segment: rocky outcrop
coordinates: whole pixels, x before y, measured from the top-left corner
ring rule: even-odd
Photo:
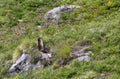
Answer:
[[[92,54],[92,51],[86,50],[88,49],[92,46],[86,45],[88,46],[82,46],[81,48],[77,48],[77,50],[75,50],[72,52],[71,53],[71,57],[64,58],[60,58],[57,63],[58,65],[59,66],[54,69],[67,65],[68,63],[69,65],[71,61],[76,61],[85,62],[89,62],[91,59],[90,55]]]
[[[38,41],[38,50],[42,53],[39,53],[36,57],[32,57],[31,55],[26,53],[23,49],[20,49],[24,52],[23,53],[15,62],[16,63],[12,63],[14,64],[10,67],[9,71],[9,75],[15,75],[19,73],[28,71],[33,70],[35,70],[37,68],[43,68],[43,67],[51,65],[52,61],[51,62],[52,54],[50,52],[50,47],[46,46],[43,42],[42,38],[40,36],[37,41]]]
[[[64,6],[57,7],[47,12],[44,17],[46,21],[47,19],[47,21],[50,20],[56,23],[59,23],[61,19],[61,14],[67,12],[69,13],[70,12],[76,9],[80,8],[80,6],[74,5],[62,5]]]
[[[16,61],[10,68],[8,73],[10,74],[8,75],[15,75],[19,73],[24,72],[31,70],[33,70],[40,67],[41,69],[43,66],[40,61],[35,64],[32,64],[31,61],[32,59],[30,55],[25,53],[23,53],[20,58],[19,57],[17,61],[16,59]]]
[[[20,73],[25,72],[32,70],[34,70],[38,68],[43,68],[43,67],[51,65],[52,61],[52,59],[51,61],[52,57],[51,53],[43,53],[39,56],[38,54],[38,57],[34,58],[30,57],[32,56],[26,53],[24,53],[19,57],[21,58],[18,58],[14,64],[10,67],[9,71],[9,75],[15,75]],[[71,55],[72,53],[72,58],[67,60],[68,59],[63,60],[63,62],[59,62],[60,66],[61,66],[65,65],[65,61],[67,63],[72,60],[85,61],[87,62],[91,60],[91,57],[90,56],[92,52],[90,51],[86,51],[86,49],[92,47],[90,46],[85,46],[77,50],[72,52]],[[33,60],[35,60],[35,62],[30,62]],[[60,64],[61,63],[63,64]]]
[[[40,50],[41,54],[40,53],[35,57],[33,57],[29,54],[24,51],[23,52],[23,53],[13,64],[10,68],[9,71],[9,75],[15,75],[20,73],[25,72],[32,70],[34,70],[38,68],[42,68],[48,66],[52,64],[52,57],[53,59],[52,54],[50,50],[50,47],[46,46],[43,42],[42,38],[39,37],[38,40],[38,47],[37,45],[39,52]],[[87,62],[91,60],[90,55],[92,53],[91,51],[87,51],[85,50],[89,48],[92,46],[82,46],[82,47],[72,52],[71,53],[72,56],[67,58],[63,58],[59,60],[58,59],[58,63],[59,67],[63,66],[69,63],[70,61],[75,60],[81,61],[85,61]]]
[[[51,64],[51,62],[50,58],[52,57],[50,53],[48,54],[42,54],[38,59],[37,57],[36,62],[32,63],[31,62],[33,59],[29,54],[25,53],[23,53],[20,58],[19,57],[17,61],[16,59],[16,61],[10,68],[8,72],[10,76],[11,74],[11,76],[14,75],[24,72],[31,71],[29,70],[34,70],[38,68],[44,68],[42,67],[47,66]],[[40,62],[45,61],[45,63],[44,64]]]

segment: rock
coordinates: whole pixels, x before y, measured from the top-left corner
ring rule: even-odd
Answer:
[[[47,66],[51,64],[51,60],[52,56],[51,53],[42,53],[41,58],[41,60],[45,60],[45,66]]]
[[[86,62],[90,61],[91,58],[88,56],[80,56],[82,57],[78,57],[77,60],[80,61],[86,61]]]
[[[52,57],[51,53],[42,53],[42,59],[48,60]]]
[[[91,60],[90,56],[92,53],[92,51],[87,51],[85,50],[91,47],[92,46],[83,46],[83,47],[77,50],[72,52],[72,56],[77,58],[74,59],[80,61],[86,61],[87,62]]]
[[[23,22],[23,20],[21,19],[18,20],[19,22]]]
[[[32,64],[31,68],[32,66],[32,70],[34,70],[38,68],[43,68],[43,66],[39,60],[37,63],[38,64]]]
[[[108,77],[112,74],[107,73],[105,74],[99,74],[95,76],[92,77],[92,79],[108,79]]]
[[[21,73],[23,71],[27,71],[30,66],[31,65],[27,65],[29,64],[31,60],[31,56],[30,56],[27,54],[23,53],[19,59],[11,66],[9,70],[9,74],[12,75],[17,73]],[[24,69],[26,70],[23,70]]]
[[[86,52],[82,51],[77,51],[79,52],[75,52],[73,55],[78,57],[83,56],[88,56],[93,52],[89,51]]]
[[[38,25],[40,26],[37,26],[38,29],[42,28],[42,26]]]
[[[31,64],[31,60],[32,60],[31,56],[29,54],[23,53],[19,59],[18,57],[18,60],[10,67],[9,72],[10,75],[15,75],[19,73],[24,72],[31,70],[33,70],[40,67],[44,67],[43,66],[40,61],[36,64]]]
[[[59,22],[61,19],[61,13],[70,12],[76,9],[80,8],[80,6],[72,5],[62,5],[64,6],[57,7],[47,12],[44,17],[46,21],[47,19],[47,21],[50,20],[56,23],[60,23]]]
[[[91,51],[87,51],[85,50],[91,47],[92,46],[85,46],[77,50],[72,52],[72,55],[76,57],[85,56],[89,56],[92,52]]]

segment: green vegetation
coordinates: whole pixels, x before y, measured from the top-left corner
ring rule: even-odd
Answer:
[[[120,79],[120,60],[119,62],[120,54],[120,1],[118,0],[0,0],[0,61],[1,59],[0,66],[0,79],[34,79],[73,79],[86,78],[90,79],[95,76],[101,74],[110,74],[107,79]],[[36,57],[39,52],[36,48],[37,44],[37,37],[42,36],[44,41],[49,45],[57,56],[54,60],[55,63],[57,61],[57,57],[62,58],[67,58],[71,50],[75,48],[79,48],[80,46],[87,45],[91,44],[92,46],[90,50],[92,50],[93,54],[92,55],[92,60],[89,62],[82,62],[72,61],[70,64],[60,68],[53,70],[52,66],[44,68],[45,69],[39,69],[29,72],[20,74],[13,77],[7,76],[7,72],[12,63],[21,53],[20,45],[24,50],[25,50]],[[50,23],[48,28],[38,28],[37,26],[41,26],[45,24],[44,15],[46,12],[53,8],[64,4],[71,4],[80,5],[82,9],[74,11],[69,14],[64,14],[62,23],[58,25],[57,25]]]
[[[70,54],[71,50],[70,46],[66,45],[65,45],[61,47],[60,47],[57,52],[58,52],[57,55],[58,59],[59,57],[62,58],[66,58],[70,57]]]

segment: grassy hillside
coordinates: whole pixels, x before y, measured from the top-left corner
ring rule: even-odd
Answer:
[[[13,79],[68,79],[84,79],[82,78],[90,79],[94,77],[98,76],[101,74],[108,74],[108,79],[120,79],[120,60],[119,62],[120,54],[120,1],[118,0],[1,0],[0,3],[0,61],[1,59],[0,66],[0,79],[8,78]],[[37,44],[37,37],[42,36],[47,45],[51,47],[53,52],[57,54],[54,60],[54,62],[52,66],[44,68],[45,69],[40,69],[26,73],[23,73],[14,77],[11,77],[6,74],[13,61],[19,57],[20,53],[19,49],[18,49],[20,46],[31,54],[36,55],[40,52],[36,50],[34,51],[30,49],[32,48],[36,48]],[[62,58],[69,57],[69,51],[70,53],[73,49],[78,48],[84,45],[89,45],[87,44],[91,44],[92,46],[90,50],[93,52],[92,56],[92,60],[89,62],[71,62],[70,64],[55,70],[52,68],[56,66],[56,60],[57,62],[58,58]],[[67,13],[63,15],[63,22],[58,25],[51,23],[50,22],[47,28],[38,28],[38,26],[45,26],[46,22],[43,17],[46,12],[56,7],[65,4],[73,4],[81,6],[82,8],[68,14]]]

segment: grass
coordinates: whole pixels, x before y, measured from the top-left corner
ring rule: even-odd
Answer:
[[[18,79],[26,79],[24,78],[31,79],[73,79],[86,78],[90,79],[94,76],[96,75],[108,73],[109,74],[108,79],[119,79],[120,77],[120,69],[119,65],[120,61],[119,62],[120,52],[120,31],[119,33],[120,27],[120,1],[118,0],[64,0],[34,0],[36,1],[30,0],[21,0],[17,1],[15,0],[3,1],[4,0],[0,1],[0,61],[1,59],[0,66],[0,77],[1,79],[5,78]],[[15,60],[18,54],[16,56],[15,52],[18,52],[18,48],[20,45],[31,54],[36,56],[39,52],[34,48],[36,48],[37,44],[37,37],[42,36],[44,40],[52,49],[57,55],[54,60],[54,62],[57,62],[57,57],[62,58],[67,57],[72,49],[79,48],[79,47],[84,45],[91,44],[93,48],[89,49],[92,50],[93,54],[92,55],[92,61],[86,63],[84,62],[76,62],[72,61],[70,64],[55,70],[53,70],[53,66],[48,67],[44,69],[40,69],[26,73],[23,73],[14,77],[10,77],[6,74],[8,69],[11,65],[14,58],[15,56]],[[43,17],[46,12],[51,9],[58,6],[65,4],[73,4],[82,6],[83,7],[79,10],[75,10],[77,11],[70,13],[70,15],[64,14],[62,23],[61,23],[58,28],[55,24],[50,24],[48,28],[37,28],[37,26],[42,25],[46,22],[45,21]],[[23,22],[19,22],[19,20],[23,20]],[[30,49],[34,49],[36,50],[32,50]]]

